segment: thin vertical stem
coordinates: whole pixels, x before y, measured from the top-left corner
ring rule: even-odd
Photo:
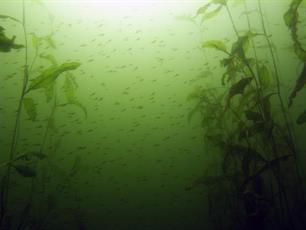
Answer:
[[[8,199],[10,183],[10,179],[11,171],[12,166],[11,163],[16,153],[16,150],[18,139],[20,127],[20,119],[22,111],[22,107],[25,94],[26,94],[26,90],[28,83],[29,76],[28,67],[28,40],[27,36],[26,19],[26,7],[25,0],[23,0],[22,3],[22,24],[24,36],[25,44],[25,58],[24,69],[23,82],[22,91],[19,100],[17,109],[15,122],[14,126],[12,139],[10,148],[9,163],[7,167],[6,180],[6,187],[4,191],[4,199],[3,203],[4,210],[6,210]]]
[[[289,120],[287,116],[287,112],[285,108],[284,102],[281,93],[280,82],[280,78],[279,71],[277,67],[276,58],[272,48],[272,44],[269,38],[265,24],[263,14],[261,2],[262,1],[258,0],[258,6],[260,14],[262,28],[264,33],[264,36],[268,45],[268,49],[270,53],[275,74],[275,75],[277,94],[281,106],[282,114],[282,115],[284,119],[287,131],[291,142],[289,147],[290,147],[296,158],[296,153],[295,148],[296,150],[294,137],[293,135]]]

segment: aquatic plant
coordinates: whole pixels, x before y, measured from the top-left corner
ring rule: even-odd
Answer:
[[[44,149],[48,134],[54,125],[54,117],[56,108],[68,105],[75,105],[82,109],[87,117],[86,108],[79,102],[75,94],[77,84],[73,75],[69,71],[73,71],[79,67],[82,63],[70,61],[58,64],[54,56],[50,53],[46,53],[40,52],[40,48],[45,42],[49,47],[56,48],[52,33],[46,36],[39,37],[34,34],[27,31],[26,2],[22,0],[22,21],[7,15],[0,15],[0,19],[12,20],[20,25],[23,31],[25,45],[15,44],[15,36],[9,38],[5,35],[3,27],[0,27],[0,52],[11,52],[15,49],[24,49],[24,55],[23,83],[21,92],[18,103],[12,137],[9,155],[6,163],[1,164],[1,167],[7,167],[6,172],[1,181],[1,197],[0,220],[0,229],[29,229],[29,223],[30,211],[33,205],[34,187],[33,179],[37,177],[38,172],[36,168],[37,164],[41,161],[48,159],[48,154]],[[21,121],[21,116],[24,110],[31,121],[36,121],[36,118],[39,113],[37,110],[37,103],[31,96],[32,92],[44,90],[48,104],[52,99],[54,102],[47,122],[45,131],[42,136],[42,143],[39,151],[27,153],[17,153],[17,149],[20,131]],[[9,200],[14,198],[9,196],[11,187],[12,168],[20,175],[25,178],[31,178],[32,182],[31,191],[29,191],[29,198],[22,210],[16,210],[12,213],[9,206]],[[64,103],[58,104],[56,87],[57,83],[57,79],[66,73],[65,84],[64,82],[63,91],[67,97]],[[34,71],[33,68],[38,58],[48,60],[51,64],[43,69]],[[29,50],[31,47],[28,41],[30,33],[32,36],[32,47],[35,54],[31,63],[29,57]],[[36,2],[42,4],[41,0]],[[36,74],[36,78],[31,76]]]
[[[294,129],[290,113],[286,105],[281,86],[280,73],[271,36],[267,31],[266,22],[263,16],[261,0],[257,0],[257,11],[258,19],[261,24],[261,32],[252,30],[248,7],[248,1],[241,1],[243,14],[249,28],[240,31],[232,15],[230,1],[224,0],[213,0],[197,10],[197,17],[201,17],[204,21],[217,16],[222,10],[226,12],[236,37],[229,50],[225,40],[208,40],[203,43],[202,48],[215,50],[222,53],[224,57],[220,59],[220,64],[224,69],[224,73],[220,80],[221,87],[200,87],[188,97],[197,101],[196,107],[190,112],[189,119],[197,112],[201,113],[202,124],[205,141],[214,145],[222,158],[220,175],[206,175],[197,179],[187,190],[202,185],[209,187],[208,195],[209,199],[209,209],[216,228],[237,229],[260,229],[268,228],[289,229],[301,229],[306,226],[303,220],[305,214],[303,180],[299,168],[299,154]],[[304,64],[306,52],[298,38],[298,8],[303,0],[293,0],[288,11],[284,15],[285,22],[290,31],[294,46],[295,53]],[[289,107],[293,104],[293,100],[306,83],[305,64],[288,99]],[[270,63],[260,58],[255,42],[256,38],[266,42],[268,52],[270,56]],[[297,119],[297,124],[305,124],[305,111]],[[231,210],[224,215],[220,209]],[[229,196],[226,200],[219,198],[223,195]],[[224,223],[220,223],[219,219],[224,219]],[[218,192],[222,190],[222,195]],[[280,107],[280,111],[276,108]],[[214,209],[214,205],[218,207]]]

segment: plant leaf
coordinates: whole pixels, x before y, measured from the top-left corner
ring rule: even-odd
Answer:
[[[259,67],[258,74],[259,80],[263,87],[265,88],[269,87],[271,82],[270,81],[270,76],[268,68],[264,65],[262,65]]]
[[[34,102],[35,101],[31,98],[24,98],[23,104],[26,112],[30,120],[35,121],[36,119],[37,114],[36,105]]]
[[[228,53],[227,50],[226,46],[222,41],[216,40],[209,40],[211,41],[204,42],[202,46],[204,48],[212,48],[222,51],[226,53]]]
[[[222,5],[221,5],[215,9],[211,11],[206,13],[207,14],[204,14],[202,18],[203,20],[207,20],[212,18],[218,15],[218,14],[222,8]]]
[[[26,165],[14,165],[16,164],[12,165],[19,174],[24,177],[36,177],[36,171],[28,166]]]
[[[291,37],[294,43],[293,45],[296,54],[301,61],[306,62],[306,51],[303,47],[301,42],[299,40],[298,35],[299,37],[298,28],[299,17],[298,12],[300,6],[303,1],[304,0],[292,0],[290,6],[290,7],[287,12],[283,16],[285,23],[289,29],[291,33]]]
[[[198,9],[196,14],[198,15],[203,14],[205,14],[208,9],[210,5],[210,3],[206,4],[205,6],[201,7]]]
[[[253,78],[251,77],[246,77],[248,78],[243,78],[239,81],[233,85],[231,87],[228,94],[228,104],[229,104],[231,99],[236,95],[241,94],[243,94],[246,87],[251,82]]]
[[[44,38],[48,45],[53,48],[56,49],[56,45],[54,40],[52,36],[52,34],[50,35],[44,37]]]
[[[13,49],[20,49],[24,47],[23,45],[17,44],[16,45],[15,41],[16,36],[13,36],[11,39],[6,36],[4,32],[5,29],[1,26],[0,27],[0,52],[10,52],[12,48]]]
[[[28,89],[26,92],[42,88],[48,88],[59,76],[61,74],[66,71],[73,70],[74,70],[80,66],[81,64],[78,62],[68,62],[64,63],[59,66],[52,66],[47,69],[41,74],[36,78],[33,80]]]
[[[247,155],[249,156],[253,159],[257,161],[261,161],[266,162],[266,159],[261,155],[254,149],[250,148],[252,147],[247,147],[243,145],[237,144],[230,144],[226,145],[226,150],[230,152],[233,155],[237,155],[235,156],[242,157]]]
[[[36,49],[37,50],[40,44],[41,40],[38,36],[37,37],[35,33],[31,33],[32,37],[32,44],[35,50]]]
[[[259,133],[263,133],[266,129],[265,122],[257,122],[250,126],[248,126],[240,127],[239,130],[240,131],[239,135],[239,139],[245,138],[249,138],[254,136],[255,135]]]
[[[65,82],[63,87],[64,89],[65,95],[68,102],[68,104],[77,106],[78,107],[84,112],[85,117],[87,117],[87,110],[85,106],[80,102],[77,99],[75,95],[75,91],[77,86],[72,76],[66,76]]]
[[[53,65],[56,66],[57,64],[57,62],[54,56],[50,54],[40,54],[39,57],[48,61]]]
[[[260,103],[261,103],[264,116],[266,121],[271,121],[272,119],[271,103],[270,100],[271,96],[275,95],[276,94],[278,93],[272,92],[264,96],[260,99]]]
[[[300,75],[296,81],[295,87],[294,88],[289,97],[289,108],[292,105],[293,101],[293,100],[296,96],[299,91],[303,88],[306,83],[306,63],[305,63],[302,71]]]
[[[23,23],[21,21],[13,17],[6,15],[0,15],[0,19],[9,19],[19,23]]]
[[[298,116],[297,120],[297,124],[301,125],[302,124],[306,123],[306,109]]]
[[[238,37],[237,41],[233,43],[232,47],[231,52],[232,55],[236,55],[241,58],[244,59],[246,58],[246,54],[249,48],[250,44],[250,39],[256,36],[257,36],[257,34],[249,31],[250,32],[246,32],[245,35],[241,36]]]
[[[76,100],[69,102],[69,104],[74,105],[81,109],[83,112],[86,119],[87,117],[87,110],[85,106],[80,102]]]

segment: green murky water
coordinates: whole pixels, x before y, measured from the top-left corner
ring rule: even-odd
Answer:
[[[305,108],[306,58],[306,0],[214,0],[210,1],[150,0],[110,1],[52,0],[0,0],[0,69],[1,73],[0,96],[0,173],[1,177],[0,230],[88,229],[125,230],[271,229],[305,229],[306,205],[304,197],[305,165],[305,134],[306,112]]]

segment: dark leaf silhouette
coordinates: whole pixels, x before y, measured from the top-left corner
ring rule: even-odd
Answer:
[[[244,91],[247,85],[251,82],[253,78],[251,77],[246,77],[248,78],[244,78],[238,81],[238,82],[231,86],[231,87],[228,94],[228,104],[227,102],[228,106],[231,100],[234,96],[239,94],[243,94]]]
[[[16,36],[13,36],[11,39],[7,37],[4,33],[4,28],[0,26],[0,52],[9,52],[13,49],[20,49],[24,47],[23,45],[17,44],[16,45],[15,41]]]
[[[260,133],[264,132],[266,129],[266,123],[264,122],[258,122],[250,126],[245,126],[240,128],[239,138],[241,139],[244,138],[248,138],[252,137],[257,134]]]
[[[37,114],[36,105],[33,99],[31,98],[24,98],[23,104],[26,112],[30,120],[35,121],[36,119]]]
[[[12,165],[19,174],[24,177],[36,177],[36,171],[32,168],[26,165]]]
[[[303,111],[305,112],[303,112],[298,116],[297,120],[297,124],[301,124],[299,125],[306,123],[306,110]]]
[[[0,15],[0,19],[9,19],[19,23],[21,23],[21,21],[13,17],[6,15]]]
[[[63,88],[65,93],[66,99],[68,103],[65,105],[72,105],[76,106],[81,109],[84,113],[85,117],[87,117],[87,110],[85,106],[80,102],[77,99],[75,95],[75,90],[76,92],[77,85],[72,75],[66,77],[65,82]]]
[[[289,108],[292,105],[293,101],[293,100],[296,96],[299,91],[303,88],[306,83],[306,65],[305,63],[302,71],[296,82],[295,86],[289,97]]]
[[[298,11],[300,6],[303,1],[304,0],[292,0],[290,6],[290,7],[286,13],[283,15],[285,23],[289,29],[291,33],[291,37],[294,43],[293,46],[294,46],[294,50],[296,54],[301,61],[306,62],[306,50],[303,48],[301,43],[298,37],[298,28],[299,16]]]

